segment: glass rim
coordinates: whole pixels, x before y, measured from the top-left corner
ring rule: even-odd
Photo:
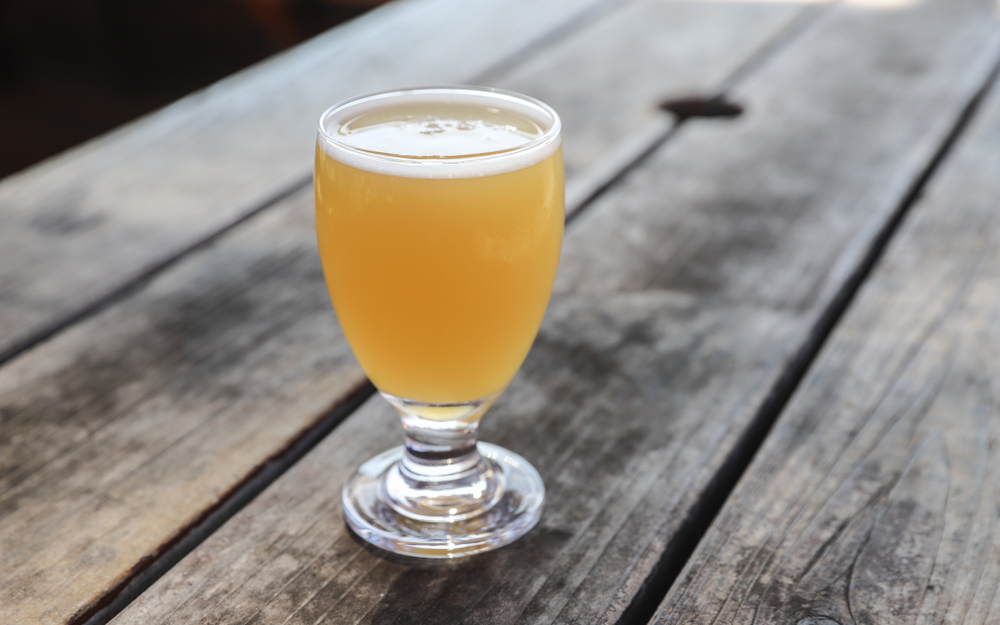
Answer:
[[[445,167],[459,165],[467,165],[471,162],[484,162],[510,159],[552,143],[561,137],[561,119],[554,109],[538,99],[519,93],[492,87],[465,85],[431,85],[370,92],[343,100],[326,109],[319,118],[318,133],[321,140],[358,157],[383,162],[389,162],[420,167]],[[330,117],[346,108],[368,102],[402,96],[439,93],[444,94],[457,92],[480,95],[518,103],[535,109],[551,118],[552,122],[542,135],[526,143],[502,152],[471,154],[445,158],[418,158],[374,152],[357,148],[339,140],[327,130],[326,123]]]

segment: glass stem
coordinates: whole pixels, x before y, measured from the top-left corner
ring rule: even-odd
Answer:
[[[386,473],[383,487],[388,501],[397,512],[413,519],[428,522],[452,522],[477,516],[492,508],[503,495],[504,487],[503,473],[497,469],[496,463],[480,454],[476,446],[479,423],[483,415],[499,394],[487,398],[459,404],[422,404],[383,394],[400,414],[405,434],[405,451],[396,466]]]

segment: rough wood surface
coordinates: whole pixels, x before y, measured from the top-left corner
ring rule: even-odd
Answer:
[[[0,460],[0,622],[63,623],[96,600],[226,496],[230,491],[365,380],[331,316],[315,251],[302,243],[315,237],[305,192],[214,247],[183,262],[121,305],[60,335],[57,340],[37,348],[0,370],[0,404],[3,417]]]
[[[818,625],[884,623],[975,625],[1000,622],[1000,448],[1000,212],[1000,89],[993,87],[993,95],[915,206],[874,274],[831,339],[657,615],[655,623],[741,623]]]
[[[338,511],[340,485],[359,462],[399,440],[395,416],[375,397],[272,486],[118,616],[114,623],[529,623],[617,622],[767,395],[865,249],[940,144],[1000,53],[1000,30],[990,19],[992,2],[936,0],[887,11],[843,5],[832,11],[737,90],[750,111],[736,122],[691,124],[574,223],[550,314],[522,372],[485,421],[483,438],[519,450],[541,471],[549,493],[541,526],[515,545],[463,562],[433,565],[390,559],[359,546],[345,530]]]
[[[410,0],[384,6],[283,54],[184,99],[162,111],[0,183],[0,358],[30,342],[194,244],[266,203],[271,197],[308,180],[319,113],[337,101],[362,92],[416,84],[436,84],[469,81],[600,4],[602,0]],[[513,15],[531,15],[530,19],[509,19]]]
[[[494,79],[506,88],[538,97],[559,111],[565,128],[564,149],[567,177],[567,204],[570,211],[663,137],[674,126],[674,119],[657,106],[666,99],[682,97],[713,97],[783,29],[793,25],[794,19],[811,16],[808,6],[795,2],[764,5],[743,2],[691,1],[634,2],[602,18],[590,28],[579,30],[543,54],[536,55]]]
[[[61,622],[92,604],[199,518],[364,382],[335,325],[319,268],[311,216],[312,190],[303,189],[157,276],[129,297],[6,364],[0,376],[0,621]],[[625,7],[627,20],[609,12],[610,27],[601,19],[526,58],[532,61],[552,55],[561,62],[543,63],[533,71],[517,65],[493,77],[498,85],[515,89],[533,81],[546,86],[545,96],[567,114],[566,142],[584,145],[603,119],[588,112],[603,115],[611,103],[628,101],[634,113],[616,122],[626,136],[648,124],[660,128],[664,118],[647,84],[713,89],[802,10],[794,5],[765,5],[749,11],[742,5],[730,15],[712,4],[640,0]],[[631,71],[608,86],[594,77],[595,95],[580,104],[573,62],[584,53],[617,65],[629,63]],[[718,47],[701,45],[710,62],[696,65],[701,77],[694,79],[682,42],[664,45],[651,36],[649,48],[625,44],[636,30],[651,31],[656,22],[674,39],[691,41],[707,32]],[[602,155],[595,152],[576,158],[568,180],[574,185]],[[643,107],[627,99],[630,91],[646,99]],[[557,89],[558,77],[566,78],[567,90]],[[543,72],[550,80],[533,79],[533,72]]]

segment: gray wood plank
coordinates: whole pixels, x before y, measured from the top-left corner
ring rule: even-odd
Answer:
[[[875,235],[898,205],[1000,55],[1000,31],[990,2],[934,0],[886,11],[845,4],[836,8],[736,90],[750,111],[736,122],[691,124],[576,221],[568,238],[554,300],[538,341],[521,373],[484,422],[484,438],[518,450],[540,470],[548,488],[547,510],[538,529],[510,547],[466,561],[432,565],[381,557],[353,541],[338,516],[340,484],[359,462],[398,441],[396,418],[377,398],[350,417],[304,459],[119,615],[114,623],[454,623],[614,623],[621,617],[765,399]]]
[[[672,116],[664,115],[658,104],[670,98],[718,96],[738,70],[784,27],[792,26],[795,19],[810,17],[809,6],[794,2],[763,7],[753,2],[680,1],[664,2],[636,2],[621,8],[587,29],[579,31],[547,53],[534,56],[512,70],[495,77],[507,88],[532,95],[552,105],[560,114],[565,127],[564,150],[568,181],[567,204],[570,212],[668,133],[675,123]]]
[[[174,104],[160,112],[0,182],[0,358],[23,347],[119,289],[289,189],[308,181],[319,113],[337,101],[363,92],[417,84],[457,83],[470,80],[598,6],[604,0],[408,0],[387,5]],[[531,15],[531,19],[508,19],[513,15]]]
[[[158,554],[257,471],[365,383],[342,339],[330,309],[315,252],[310,189],[303,189],[152,279],[128,298],[15,359],[0,369],[0,621],[62,622],[86,610]],[[655,94],[642,91],[654,79],[667,90],[677,86],[710,91],[793,20],[802,6],[790,4],[763,5],[750,12],[742,4],[730,15],[711,3],[641,0],[623,7],[627,20],[610,13],[611,28],[601,20],[528,58],[529,64],[550,55],[572,64],[578,53],[596,55],[607,63],[632,65],[626,81],[619,77],[613,90],[594,80],[595,100],[629,101],[629,91],[647,99],[642,112],[616,122],[628,137],[645,127],[662,128],[666,115],[657,112]],[[698,66],[701,76],[693,79],[683,41],[665,45],[651,37],[649,49],[620,45],[656,19],[672,38],[692,40],[710,32],[719,48],[701,47],[712,62]],[[564,93],[550,86],[546,94],[567,116],[565,140],[583,144],[601,120],[574,106],[582,90],[570,80]],[[494,78],[499,86],[517,88],[532,80],[533,71],[571,78],[574,66],[542,62],[535,71],[516,66]],[[574,185],[602,155],[595,151],[568,175]],[[608,151],[622,153],[612,141]]]
[[[1000,213],[1000,90],[998,86],[911,211],[873,276],[860,293],[661,608],[655,623],[792,623],[824,625],[855,623],[996,623],[1000,617],[1000,455],[996,445],[1000,429]]]

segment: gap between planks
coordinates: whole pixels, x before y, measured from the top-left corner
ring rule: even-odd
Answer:
[[[163,547],[158,555],[147,561],[137,563],[132,576],[124,580],[92,606],[71,618],[66,625],[104,625],[228,520],[242,509],[311,450],[353,412],[375,394],[375,389],[368,381],[340,401],[315,425],[264,462],[238,484],[214,506],[208,509],[193,523]]]

